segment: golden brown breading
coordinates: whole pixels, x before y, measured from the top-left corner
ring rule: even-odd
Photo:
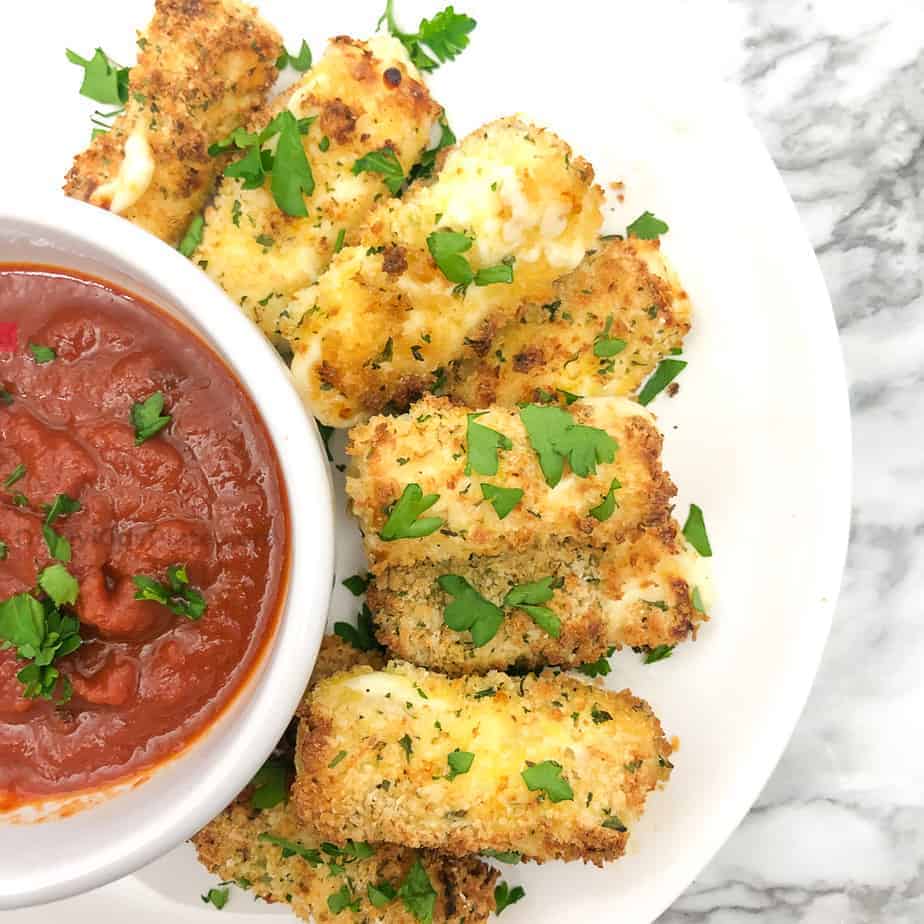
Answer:
[[[452,366],[447,393],[474,408],[497,404],[510,407],[562,391],[585,396],[632,394],[671,350],[680,348],[690,327],[690,301],[661,253],[659,241],[633,239],[600,241],[599,249],[590,253],[575,271],[557,282],[554,298],[544,304],[533,303],[522,306],[516,319],[499,332],[488,350]],[[626,347],[612,355],[595,355],[595,348],[605,354],[618,346],[612,340],[622,340]]]
[[[632,827],[641,816],[648,793],[669,777],[671,748],[649,706],[626,691],[615,693],[567,675],[544,674],[514,678],[495,672],[482,677],[450,678],[394,661],[383,672],[361,667],[321,682],[310,694],[308,719],[301,722],[299,740],[300,769],[292,792],[300,815],[324,837],[364,839],[433,848],[457,856],[485,850],[517,851],[530,860],[577,859],[599,863],[622,855]],[[474,756],[466,770],[448,762],[455,750]],[[534,788],[543,778],[552,790]],[[344,751],[335,768],[329,766]]]
[[[468,410],[442,398],[428,397],[415,404],[408,414],[397,417],[378,417],[351,430],[347,450],[352,460],[346,486],[353,510],[359,520],[372,571],[378,575],[385,566],[467,559],[471,555],[503,555],[544,545],[573,541],[576,545],[600,548],[634,535],[642,525],[654,529],[667,523],[675,488],[660,462],[662,439],[649,413],[635,402],[621,398],[598,398],[577,402],[567,409],[577,424],[605,430],[619,444],[613,462],[597,464],[596,473],[582,479],[568,469],[555,488],[548,485],[517,409],[490,407],[476,422],[509,437],[513,448],[500,451],[498,472],[495,476],[466,475]],[[422,539],[383,540],[380,536],[389,508],[411,482],[419,485],[423,493],[440,495],[425,516],[443,518],[443,529]],[[502,520],[482,495],[481,483],[523,490],[522,501]],[[614,478],[619,481],[618,502],[611,516],[602,522],[589,514],[609,491]]]
[[[377,910],[369,899],[369,887],[378,888],[385,882],[398,889],[418,856],[437,895],[432,918],[434,924],[475,924],[486,920],[494,909],[493,890],[498,871],[472,857],[453,859],[434,852],[381,844],[373,847],[374,855],[345,863],[322,852],[322,838],[309,826],[299,820],[292,802],[262,811],[250,808],[243,799],[233,804],[192,838],[200,863],[223,880],[247,883],[252,894],[270,903],[287,902],[296,916],[322,924],[335,921],[366,922],[376,921],[385,924],[416,924],[417,920],[399,897]],[[260,838],[265,834],[292,842],[307,853],[310,860],[296,854],[285,858],[281,845]],[[336,914],[327,903],[330,897],[339,894],[346,885],[345,899],[355,906]],[[336,875],[329,865],[331,860],[341,864],[346,872]]]
[[[98,135],[84,152],[77,156],[65,179],[65,194],[117,212],[175,247],[194,216],[201,211],[222,162],[208,155],[209,146],[249,119],[253,111],[263,103],[278,74],[275,63],[283,47],[280,36],[260,18],[252,7],[234,0],[156,0],[154,17],[139,39],[139,58],[130,73],[128,102],[108,133]]]
[[[432,129],[442,110],[433,100],[398,39],[380,34],[364,43],[344,36],[332,40],[325,53],[291,89],[270,103],[251,121],[251,130],[261,130],[278,113],[287,108],[298,118],[317,117],[302,140],[315,182],[314,192],[306,198],[308,217],[291,217],[278,208],[267,185],[256,189],[243,189],[240,178],[222,177],[213,205],[208,208],[202,243],[193,257],[206,263],[206,271],[270,337],[288,334],[297,319],[286,310],[294,293],[315,281],[329,263],[341,231],[345,236],[339,243],[353,243],[356,230],[377,200],[388,194],[381,173],[352,173],[354,162],[370,152],[389,146],[407,173],[428,145]]]
[[[343,248],[316,284],[300,292],[288,310],[303,318],[293,338],[293,376],[313,414],[328,426],[344,427],[389,408],[401,410],[433,385],[439,370],[467,354],[487,348],[496,329],[512,318],[523,301],[549,301],[553,295],[553,280],[575,268],[594,241],[600,226],[602,194],[586,161],[571,156],[570,148],[554,134],[512,117],[482,127],[444,154],[442,166],[431,184],[414,184],[402,199],[387,198],[370,214],[355,246]],[[512,282],[458,287],[438,267],[427,244],[431,233],[453,231],[474,240],[464,257],[473,272],[514,260]]]
[[[337,673],[349,670],[362,664],[379,670],[386,662],[384,655],[377,651],[361,651],[339,637],[328,633],[323,637],[316,661],[306,691],[306,697],[308,691],[319,682]],[[304,699],[296,711],[296,715],[301,715],[305,704]]]

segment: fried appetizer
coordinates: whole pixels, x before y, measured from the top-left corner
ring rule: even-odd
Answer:
[[[383,672],[361,667],[321,682],[309,695],[308,715],[299,728],[298,772],[293,792],[299,814],[325,838],[382,841],[436,849],[457,856],[483,851],[516,852],[528,860],[581,859],[599,864],[623,855],[631,828],[641,816],[648,793],[669,777],[671,748],[649,706],[626,691],[615,693],[567,675],[544,674],[513,678],[495,671],[483,677],[450,678],[394,661]]]
[[[575,271],[557,282],[554,298],[544,303],[533,302],[522,306],[516,319],[503,328],[482,356],[470,356],[450,369],[448,393],[472,407],[483,407],[494,403],[507,406],[559,396],[563,393],[587,396],[633,394],[666,355],[680,348],[690,327],[690,301],[660,250],[659,241],[632,238],[601,241],[597,250],[589,254]]]
[[[317,283],[298,294],[288,311],[302,318],[293,339],[293,376],[314,415],[327,425],[344,428],[386,409],[401,410],[437,382],[451,361],[488,349],[496,330],[512,318],[523,301],[548,302],[554,295],[554,280],[574,268],[594,242],[601,223],[602,192],[593,182],[593,169],[554,134],[515,118],[504,118],[479,129],[447,153],[433,183],[413,185],[402,199],[387,198],[370,214],[353,247],[343,248]]]
[[[275,63],[283,48],[281,38],[251,7],[236,0],[156,0],[154,17],[138,41],[139,57],[129,76],[129,94],[124,113],[117,117],[110,131],[95,137],[86,151],[76,157],[63,186],[66,194],[122,215],[175,247],[193,218],[201,211],[222,162],[208,155],[208,147],[247,120],[263,103],[278,74]]]
[[[301,140],[313,176],[314,190],[305,200],[308,217],[289,216],[278,207],[267,182],[254,189],[246,189],[242,178],[223,176],[214,201],[206,212],[203,239],[193,258],[204,263],[207,272],[267,334],[275,339],[290,333],[295,320],[286,310],[295,292],[317,281],[338,246],[353,242],[355,231],[377,200],[389,194],[383,173],[353,171],[354,165],[370,152],[387,151],[399,170],[406,174],[424,151],[440,112],[399,40],[381,34],[365,42],[341,36],[331,42],[322,58],[288,91],[252,119],[251,130],[260,131],[278,114],[287,109],[298,119],[314,120]]]

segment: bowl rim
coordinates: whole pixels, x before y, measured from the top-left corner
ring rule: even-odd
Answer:
[[[249,781],[280,739],[303,693],[323,635],[334,575],[333,489],[321,437],[276,350],[211,279],[178,251],[117,215],[62,196],[31,196],[0,201],[0,227],[6,235],[49,246],[49,260],[28,261],[77,270],[106,279],[105,270],[80,266],[85,257],[67,253],[67,245],[90,249],[92,262],[111,265],[113,275],[137,279],[141,295],[192,329],[224,360],[252,400],[268,432],[277,457],[288,500],[289,542],[288,577],[273,635],[238,690],[214,719],[178,753],[143,773],[102,787],[78,814],[84,821],[102,803],[117,803],[126,796],[142,805],[152,782],[168,775],[183,780],[179,797],[153,806],[130,831],[106,830],[116,836],[86,844],[39,868],[0,871],[0,910],[61,899],[96,887],[131,873],[181,843],[223,809]],[[217,757],[193,777],[183,779],[183,767],[207,750]],[[15,852],[15,829],[32,825],[3,824],[3,854]],[[71,817],[37,822],[63,828],[58,837],[65,841]],[[119,281],[118,286],[132,292],[132,282]]]

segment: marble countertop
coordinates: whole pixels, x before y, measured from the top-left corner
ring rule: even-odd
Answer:
[[[924,712],[924,619],[919,618],[924,570],[924,498],[915,475],[924,473],[924,392],[920,391],[924,338],[924,9],[920,0],[731,0],[736,56],[725,76],[743,87],[747,105],[792,195],[815,248],[832,297],[847,364],[853,417],[854,495],[850,552],[834,627],[812,695],[786,753],[750,814],[699,878],[661,919],[659,924],[867,924],[918,924],[924,920],[924,749],[912,738]]]

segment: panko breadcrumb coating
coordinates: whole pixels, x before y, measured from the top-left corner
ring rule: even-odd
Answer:
[[[156,0],[154,17],[138,41],[139,57],[129,76],[129,94],[124,113],[116,118],[110,131],[94,138],[87,149],[75,158],[63,188],[67,195],[113,211],[174,246],[180,241],[192,219],[200,212],[224,162],[208,155],[208,147],[244,122],[262,105],[278,74],[275,63],[283,48],[280,36],[258,16],[254,8],[236,0]]]
[[[330,261],[336,246],[353,243],[357,228],[377,201],[389,194],[381,174],[351,172],[356,161],[370,152],[390,147],[406,174],[425,150],[440,112],[401,43],[391,36],[378,35],[365,42],[346,37],[334,38],[323,55],[296,84],[254,116],[249,127],[253,131],[262,130],[276,114],[288,108],[298,119],[316,119],[301,139],[316,184],[313,193],[305,198],[308,217],[287,216],[275,203],[268,182],[258,189],[244,189],[241,178],[222,177],[213,203],[206,212],[203,240],[193,257],[266,334],[276,340],[289,333],[300,315],[287,311],[294,293],[317,280]]]
[[[397,889],[418,859],[434,891],[433,924],[474,924],[485,921],[494,908],[493,893],[497,872],[475,858],[457,859],[391,845],[362,845],[359,857],[336,857],[322,848],[323,839],[308,825],[298,818],[292,801],[263,810],[252,807],[250,787],[236,800],[192,838],[201,864],[225,881],[233,881],[269,903],[288,903],[298,917],[324,924],[333,920],[359,922],[377,921],[381,924],[415,924],[417,920],[399,897],[378,907],[372,903],[370,895],[380,901],[383,882]],[[361,652],[334,636],[324,637],[310,685],[358,665],[381,666],[384,661],[377,652]],[[347,885],[347,912],[335,913],[327,902]],[[286,857],[280,839],[296,849]]]
[[[598,863],[620,857],[649,793],[669,778],[671,748],[649,706],[626,691],[616,693],[564,674],[545,673],[517,678],[498,673],[453,679],[394,661],[383,672],[361,667],[321,682],[309,695],[307,718],[299,725],[298,772],[293,792],[299,814],[324,837],[389,842],[436,849],[457,856],[484,851],[514,851],[531,860],[578,859]]]
[[[593,182],[593,169],[554,134],[511,116],[485,125],[443,154],[441,167],[433,182],[414,184],[401,199],[386,198],[369,216],[354,245],[338,253],[316,284],[300,292],[288,310],[302,318],[293,338],[293,376],[314,416],[329,426],[345,427],[390,407],[401,411],[435,383],[452,361],[487,349],[497,329],[509,321],[523,302],[551,300],[556,279],[576,267],[595,240],[601,223],[602,191]],[[473,241],[463,257],[473,272],[512,263],[512,281],[459,287],[440,270],[427,243],[431,233],[465,235]]]
[[[574,272],[558,281],[554,298],[543,304],[533,303],[522,306],[516,319],[503,328],[483,355],[468,358],[452,367],[447,393],[473,408],[497,404],[511,407],[519,403],[560,397],[563,392],[585,396],[632,394],[670,352],[681,348],[690,327],[691,304],[677,277],[664,258],[659,241],[631,238],[602,240]]]

